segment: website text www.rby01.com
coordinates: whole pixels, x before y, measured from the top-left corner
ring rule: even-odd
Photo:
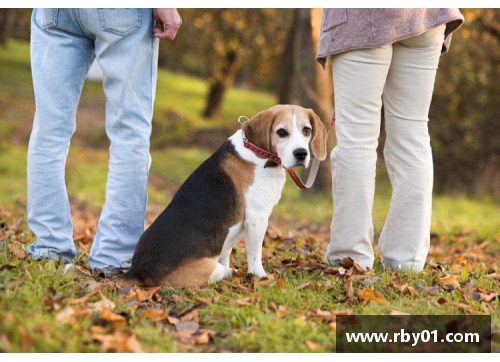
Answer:
[[[450,343],[455,342],[460,343],[464,342],[466,343],[480,343],[480,333],[449,333],[441,338],[438,338],[438,331],[436,330],[431,331],[425,330],[415,333],[409,333],[401,329],[401,332],[393,333],[346,333],[347,342],[351,343],[352,342],[358,343],[359,342],[383,342],[396,343],[401,342],[405,343],[410,342],[412,346],[416,346],[420,341],[425,343],[430,342],[438,343],[439,342],[446,342]]]

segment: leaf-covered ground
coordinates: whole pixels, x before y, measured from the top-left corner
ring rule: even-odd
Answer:
[[[95,231],[96,213],[89,208],[79,207],[72,209],[75,226],[74,240],[81,253],[74,267],[68,270],[57,261],[35,261],[25,254],[25,247],[33,238],[22,218],[14,218],[6,208],[0,211],[0,322],[0,352],[35,351],[40,352],[99,351],[136,352],[207,351],[316,352],[335,351],[336,314],[491,314],[494,333],[500,328],[500,277],[498,239],[481,240],[474,232],[464,230],[456,235],[433,235],[428,265],[422,273],[384,270],[380,265],[366,273],[349,259],[344,260],[341,268],[326,267],[322,259],[328,236],[327,227],[304,221],[304,225],[273,221],[268,230],[264,247],[264,266],[270,278],[259,280],[247,278],[244,243],[240,243],[233,253],[232,265],[237,270],[233,278],[198,288],[172,288],[168,286],[150,289],[118,288],[110,280],[98,275],[90,276],[86,257]],[[500,335],[494,334],[493,351],[500,348]]]
[[[81,254],[76,261],[77,267],[67,271],[56,261],[34,261],[25,254],[25,247],[34,240],[25,223],[26,187],[26,154],[34,108],[29,59],[29,46],[27,42],[11,41],[0,52],[0,234],[0,351],[297,351],[335,351],[335,316],[340,313],[369,314],[409,313],[414,314],[492,314],[494,333],[500,329],[499,292],[500,223],[499,200],[489,195],[470,197],[463,195],[435,194],[433,199],[432,244],[428,267],[420,274],[386,271],[379,267],[369,273],[362,273],[347,259],[342,269],[327,268],[321,261],[329,238],[328,227],[332,213],[331,194],[304,194],[288,181],[282,199],[273,212],[265,243],[264,264],[270,279],[257,281],[246,278],[244,245],[240,244],[232,257],[233,266],[238,270],[233,279],[198,289],[174,289],[167,287],[149,290],[118,289],[109,281],[88,276],[87,257],[96,228],[99,211],[104,201],[108,156],[104,125],[104,98],[100,84],[88,83],[84,87],[77,118],[77,128],[66,165],[66,183],[72,206],[75,242]],[[220,118],[213,123],[200,118],[209,84],[200,79],[160,69],[154,113],[148,215],[149,222],[164,208],[180,185],[226,136],[236,130],[236,117],[242,114],[251,115],[274,104],[273,95],[237,89],[228,90]],[[391,198],[390,185],[382,163],[377,169],[377,187],[373,215],[376,233],[381,231]],[[499,334],[494,334],[494,350],[500,349]]]

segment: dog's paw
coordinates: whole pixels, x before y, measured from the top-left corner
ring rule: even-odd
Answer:
[[[262,278],[267,276],[267,275],[264,269],[262,267],[255,270],[251,270],[251,269],[248,270],[248,274],[254,276],[258,278]]]
[[[233,269],[231,268],[225,268],[224,271],[224,278],[228,278],[232,277]]]

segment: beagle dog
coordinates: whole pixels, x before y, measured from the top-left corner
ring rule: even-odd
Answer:
[[[286,180],[285,169],[298,166],[308,167],[311,157],[309,146],[315,158],[323,161],[326,157],[326,129],[320,119],[312,110],[292,105],[278,105],[259,113],[243,124],[242,129],[233,134],[217,151],[192,173],[180,188],[168,206],[142,235],[135,249],[131,269],[120,277],[122,285],[136,285],[147,287],[169,284],[176,287],[200,285],[217,281],[231,276],[230,257],[233,247],[244,237],[246,245],[248,273],[260,278],[266,275],[262,262],[262,244],[273,207],[278,203]],[[244,146],[244,137],[260,149],[278,156],[281,160],[281,166]]]

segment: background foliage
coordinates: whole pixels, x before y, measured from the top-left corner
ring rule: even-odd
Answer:
[[[451,51],[441,58],[430,115],[430,125],[435,161],[436,189],[465,192],[470,194],[487,193],[500,194],[499,156],[500,152],[500,136],[498,124],[500,116],[499,68],[500,64],[500,21],[498,9],[461,9],[466,18],[465,25],[453,35]],[[262,90],[276,94],[276,101],[283,91],[279,78],[288,80],[285,87],[299,89],[290,93],[293,101],[299,103],[309,103],[299,96],[304,87],[303,83],[293,81],[301,73],[310,78],[315,76],[302,71],[303,66],[295,66],[286,58],[305,56],[314,61],[314,54],[303,50],[303,45],[299,45],[299,52],[287,52],[287,42],[294,39],[289,33],[311,29],[311,25],[303,27],[304,21],[312,24],[311,44],[314,44],[316,27],[321,16],[321,11],[312,11],[304,16],[295,16],[295,9],[180,9],[184,23],[174,43],[163,42],[160,51],[160,66],[178,72],[202,77],[208,81],[209,88],[206,92],[204,105],[194,117],[202,122],[212,122],[211,128],[224,129],[224,115],[221,111],[226,89],[234,84],[238,87]],[[0,14],[0,44],[10,37],[29,40],[30,9],[1,9]],[[174,134],[178,129],[184,134],[197,132],[189,121],[185,126],[177,124],[169,128],[173,139],[183,139]],[[324,82],[307,79],[315,92],[321,95]]]

